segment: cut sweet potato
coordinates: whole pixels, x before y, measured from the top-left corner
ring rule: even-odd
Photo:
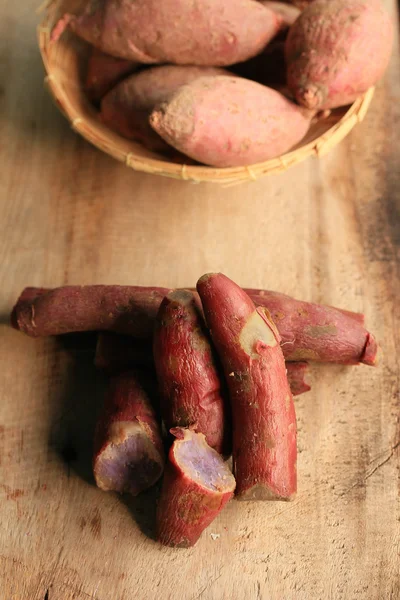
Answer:
[[[192,546],[196,543],[204,529],[209,526],[232,497],[235,487],[235,480],[227,465],[216,451],[207,445],[204,435],[195,433],[189,429],[175,428],[170,431],[176,438],[169,452],[169,459],[166,465],[162,489],[157,511],[157,538],[163,545],[186,548]]]
[[[148,385],[143,375],[136,372],[127,372],[111,379],[103,410],[96,429],[93,466],[96,482],[99,488],[106,491],[126,492],[135,496],[153,485],[160,477],[163,471],[164,463],[164,454],[160,429],[146,389]]]

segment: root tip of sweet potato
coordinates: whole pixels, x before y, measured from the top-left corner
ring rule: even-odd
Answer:
[[[325,96],[320,86],[313,84],[309,84],[309,85],[299,90],[296,96],[296,100],[303,106],[310,110],[315,110],[324,103]]]

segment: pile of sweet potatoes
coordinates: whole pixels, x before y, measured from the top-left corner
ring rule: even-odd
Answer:
[[[98,487],[104,490],[136,495],[152,486],[164,475],[157,511],[157,538],[163,544],[179,547],[191,547],[232,497],[242,500],[293,500],[297,489],[295,396],[311,389],[306,380],[309,360],[353,365],[360,363],[373,366],[377,361],[378,346],[373,336],[365,329],[363,316],[346,310],[300,301],[280,293],[254,289],[242,289],[222,273],[202,275],[195,289],[146,288],[135,286],[72,286],[53,289],[25,288],[17,301],[11,315],[11,326],[33,337],[89,331],[98,331],[95,364],[110,379],[104,405],[97,424],[94,445],[93,471]],[[232,472],[227,460],[232,455]]]
[[[99,117],[104,124],[122,136],[137,141],[147,148],[183,162],[192,161],[216,167],[244,166],[265,161],[283,154],[302,140],[309,130],[312,120],[326,115],[329,109],[349,104],[380,79],[388,65],[393,41],[393,25],[380,0],[294,0],[290,3],[264,0],[204,0],[200,3],[181,0],[89,0],[82,14],[66,14],[55,24],[51,38],[56,41],[67,28],[93,46],[87,69],[86,91],[90,99],[99,105]]]

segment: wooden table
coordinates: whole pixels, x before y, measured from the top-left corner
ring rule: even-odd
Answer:
[[[400,595],[400,519],[399,334],[400,162],[400,98],[398,45],[386,79],[379,87],[365,122],[323,160],[311,160],[281,175],[230,189],[172,181],[134,173],[91,147],[71,131],[43,88],[43,75],[35,38],[35,1],[1,3],[0,55],[1,59],[0,120],[1,127],[0,310],[0,470],[1,517],[0,528],[0,600],[151,600],[157,598],[224,600],[398,599]],[[220,269],[243,285],[276,289],[303,298],[365,312],[369,326],[381,342],[385,354],[378,368],[327,366],[312,367],[312,392],[296,400],[299,430],[299,494],[293,504],[231,503],[191,551],[163,549],[150,538],[156,494],[152,491],[133,501],[96,490],[90,474],[90,452],[94,418],[105,382],[93,369],[91,352],[74,341],[32,340],[8,327],[8,315],[17,296],[25,285],[50,286],[69,284],[109,283],[178,286],[193,285],[200,274]],[[395,1],[386,2],[395,15]]]

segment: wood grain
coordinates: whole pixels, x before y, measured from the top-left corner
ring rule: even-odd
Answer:
[[[400,159],[399,155],[400,115],[399,49],[397,44],[389,73],[377,92],[365,121],[339,147],[321,161],[311,160],[281,175],[230,189],[191,185],[134,173],[95,150],[71,131],[42,88],[42,68],[36,47],[34,2],[0,2],[0,143],[1,159],[0,196],[0,497],[0,598],[8,600],[116,600],[166,598],[221,600],[399,599],[400,595],[400,450],[399,347]],[[93,424],[105,383],[92,366],[91,338],[31,340],[7,327],[12,303],[25,285],[54,286],[65,284],[108,283],[179,286],[193,285],[201,273],[220,269],[245,286],[273,288],[309,300],[319,301],[365,312],[369,326],[381,342],[385,352],[379,368],[313,367],[313,391],[296,401],[299,429],[299,494],[292,504],[231,503],[194,549],[177,551],[159,547],[151,538],[156,489],[133,501],[96,490],[91,475],[90,458]],[[394,0],[385,2],[399,20]],[[209,533],[221,534],[214,541]]]

